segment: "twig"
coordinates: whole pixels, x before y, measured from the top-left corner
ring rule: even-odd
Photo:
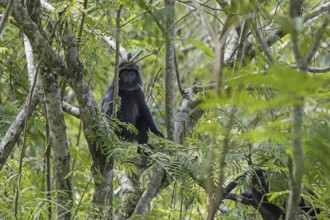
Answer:
[[[80,199],[74,214],[74,216],[77,216],[77,213],[79,209],[85,194],[86,194],[87,190],[87,189],[89,185],[93,179],[92,176],[88,182],[85,187],[82,195]]]
[[[145,11],[133,18],[124,23],[125,24],[120,25],[120,28],[124,27],[124,26],[138,18],[147,13],[148,13],[148,9],[147,11]]]
[[[51,220],[52,218],[52,208],[51,197],[52,199],[51,192],[51,170],[50,172],[51,166],[50,162],[51,154],[51,148],[50,139],[51,141],[50,134],[50,129],[49,120],[46,120],[46,148],[44,154],[45,162],[46,170],[45,168],[46,176],[46,194],[48,209],[47,208],[48,215],[48,219]],[[48,119],[48,114],[45,106],[45,118]]]
[[[85,10],[86,11],[88,0],[84,0],[84,9],[83,9],[81,22],[79,28],[77,43],[77,47],[78,49],[80,48],[80,44],[82,35],[83,27],[85,19],[86,14]]]
[[[262,51],[263,51],[267,58],[270,63],[274,63],[274,60],[270,53],[266,44],[262,36],[255,23],[256,22],[249,21],[251,28],[252,29],[254,30],[255,34],[260,46],[261,46]]]
[[[122,6],[123,5],[119,5],[119,7],[117,11],[116,25],[117,29],[116,36],[116,61],[114,77],[114,99],[112,117],[116,117],[117,113],[117,109],[119,105],[118,102],[119,104],[119,76],[118,72],[119,64],[119,57],[120,39],[120,17]]]
[[[2,33],[2,32],[4,29],[5,24],[9,17],[11,12],[12,6],[13,8],[14,0],[9,0],[7,4],[5,12],[1,18],[0,25],[0,37]]]
[[[330,19],[330,16],[326,16],[326,17],[323,23],[317,32],[316,35],[315,39],[311,47],[310,53],[305,56],[304,62],[302,62],[302,69],[306,69],[309,64],[314,56],[317,50],[322,38],[323,34],[325,31]]]
[[[184,90],[182,88],[180,79],[180,75],[178,65],[176,50],[174,48],[174,53],[175,59],[174,57],[175,65],[175,69],[177,80],[179,91],[182,97],[184,96]]]

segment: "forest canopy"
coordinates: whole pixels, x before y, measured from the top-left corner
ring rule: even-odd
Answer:
[[[330,218],[330,89],[330,2],[326,0],[267,0],[228,0],[90,1],[0,0],[0,219],[230,219],[325,219]]]

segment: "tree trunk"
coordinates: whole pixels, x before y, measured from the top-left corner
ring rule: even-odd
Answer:
[[[71,176],[69,175],[70,171],[70,164],[71,158],[70,154],[68,150],[68,141],[66,131],[66,126],[65,124],[62,110],[61,97],[56,79],[56,74],[51,72],[52,73],[46,73],[42,75],[46,105],[47,114],[50,128],[51,148],[53,149],[54,157],[54,173],[56,185],[57,195],[57,202],[56,200],[57,208],[57,219],[71,219],[72,197]]]
[[[174,72],[175,68],[175,55],[174,50],[175,52],[174,37],[175,39],[174,30],[174,17],[175,13],[174,6],[175,0],[165,0],[165,6],[168,10],[166,16],[166,28],[165,32],[166,46],[165,69],[165,89],[166,117],[167,135],[168,139],[173,140],[174,134],[174,90],[173,86],[174,84],[175,76]]]

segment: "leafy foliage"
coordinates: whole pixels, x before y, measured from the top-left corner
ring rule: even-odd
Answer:
[[[161,166],[167,174],[164,182],[168,184],[151,203],[144,219],[202,219],[207,215],[209,196],[206,188],[209,162],[212,167],[212,185],[220,188],[220,171],[225,170],[225,185],[243,173],[247,173],[233,192],[239,195],[250,187],[253,169],[258,167],[266,170],[266,180],[269,185],[268,200],[283,208],[288,194],[289,158],[292,154],[292,108],[300,97],[304,97],[303,145],[305,166],[301,197],[321,210],[320,219],[325,219],[330,216],[330,177],[329,173],[330,165],[329,71],[324,73],[301,72],[294,68],[295,62],[291,38],[285,35],[268,49],[276,63],[269,63],[254,31],[249,30],[244,39],[247,52],[242,60],[226,60],[223,74],[225,85],[219,94],[213,91],[215,50],[207,26],[199,13],[204,13],[205,18],[210,24],[219,39],[224,27],[224,22],[228,15],[235,15],[230,24],[234,27],[229,36],[238,38],[243,25],[240,20],[247,19],[252,11],[257,15],[250,19],[257,26],[264,40],[280,27],[283,34],[292,29],[293,24],[289,22],[288,1],[247,1],[231,0],[231,8],[216,1],[199,2],[198,6],[186,1],[176,1],[176,34],[175,39],[180,83],[184,89],[194,86],[205,87],[197,94],[199,102],[198,109],[204,113],[192,129],[187,122],[184,126],[184,138],[180,144],[150,135],[150,146],[140,146],[147,154],[148,169],[141,175],[140,181],[145,188],[154,174],[153,165]],[[84,74],[96,100],[100,103],[103,95],[114,76],[115,62],[115,53],[101,38],[106,36],[115,41],[116,33],[116,14],[119,4],[123,5],[121,20],[121,45],[135,56],[142,67],[143,88],[149,105],[158,127],[165,132],[165,102],[164,79],[165,53],[164,44],[166,40],[160,27],[165,28],[165,18],[168,10],[162,1],[153,2],[120,0],[122,1],[88,2],[86,10],[81,1],[48,2],[55,8],[54,12],[43,11],[42,27],[46,35],[52,31],[54,22],[67,23],[80,44],[79,55],[84,67]],[[0,37],[0,135],[2,139],[27,97],[30,89],[21,31],[15,25],[15,20],[11,18]],[[44,153],[47,142],[43,101],[28,121],[27,150],[24,160],[19,205],[20,219],[47,219],[47,206]],[[71,211],[74,219],[84,219],[99,215],[92,206],[94,188],[90,169],[92,161],[84,135],[84,127],[79,120],[65,113],[70,152],[73,158],[71,171],[74,203]],[[136,131],[134,127],[118,120],[101,115],[98,123],[91,125],[97,134],[92,137],[108,159],[115,159],[115,169],[132,177],[137,177],[144,155],[137,155],[137,144],[125,142],[117,137],[115,131],[123,127]],[[1,171],[0,181],[1,219],[14,219],[13,208],[15,201],[17,179],[23,136],[21,136],[14,151]],[[216,215],[220,219],[262,219],[256,209],[234,201],[223,200],[224,211]],[[300,41],[299,45],[303,56],[308,53],[325,16],[322,15],[299,26],[298,31]],[[325,31],[320,45],[310,67],[323,67],[329,65],[329,32]],[[62,86],[63,100],[77,107],[76,95],[69,86]],[[115,177],[114,182],[115,196],[112,209],[117,211],[121,204],[121,182]],[[65,56],[57,29],[51,39],[51,46],[61,57]],[[321,1],[305,1],[304,12],[308,13],[319,5]],[[177,112],[183,98],[175,84],[175,111]],[[52,181],[51,198],[52,208],[57,206],[55,195],[63,192],[56,190]],[[78,39],[83,11],[85,16],[81,39]],[[224,164],[221,160],[226,143],[228,147]],[[56,168],[51,164],[52,177]],[[65,85],[64,79],[60,79],[60,85]],[[232,57],[236,58],[237,46]],[[228,40],[225,51],[229,49]],[[211,151],[213,159],[209,157]]]

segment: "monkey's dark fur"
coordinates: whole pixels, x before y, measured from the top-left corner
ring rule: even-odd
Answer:
[[[253,176],[250,188],[246,191],[240,195],[244,197],[252,200],[255,206],[263,217],[265,219],[277,220],[281,217],[285,220],[285,212],[278,206],[268,201],[266,194],[269,193],[269,187],[266,181],[264,174],[265,171],[259,168],[255,168],[253,172]],[[317,214],[320,213],[320,208],[315,207],[308,203],[301,197],[299,205],[299,209],[305,213],[309,219],[317,219]],[[228,184],[224,189],[225,196],[226,195],[231,192],[238,184],[238,180],[245,177],[248,173],[244,173],[233,181]],[[310,190],[309,194],[314,194]]]
[[[134,133],[124,128],[122,128],[120,132],[117,132],[117,135],[124,140],[129,141],[136,141],[140,144],[147,144],[148,140],[148,130],[161,137],[163,137],[162,133],[158,130],[153,120],[152,116],[148,107],[145,101],[145,97],[141,87],[142,87],[142,81],[141,74],[139,66],[134,63],[126,62],[121,62],[118,70],[119,74],[119,96],[121,99],[121,103],[118,109],[117,116],[118,119],[123,122],[130,123],[135,126],[138,131],[138,134],[134,134]],[[112,81],[110,85],[103,98],[101,106],[101,112],[111,116],[113,112],[114,90],[114,81]]]

